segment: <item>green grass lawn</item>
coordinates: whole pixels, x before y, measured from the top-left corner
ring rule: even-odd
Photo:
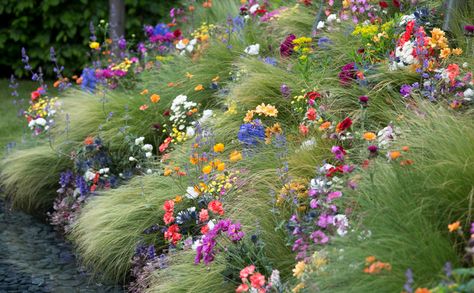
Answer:
[[[26,110],[29,106],[30,94],[39,86],[37,82],[26,80],[18,81],[19,85],[17,89],[19,96],[17,97],[11,95],[12,90],[9,86],[9,79],[0,79],[0,156],[3,156],[9,147],[21,144],[23,141],[31,138],[31,133],[27,126],[26,119],[20,115],[20,110]],[[48,83],[48,87],[53,93],[56,92],[50,83]]]

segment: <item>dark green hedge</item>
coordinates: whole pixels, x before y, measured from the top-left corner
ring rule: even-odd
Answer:
[[[108,0],[0,0],[0,16],[2,25],[0,31],[0,75],[7,78],[12,72],[19,76],[25,75],[21,61],[21,48],[25,47],[30,58],[30,63],[34,68],[40,65],[46,69],[51,74],[52,70],[49,61],[49,47],[54,46],[58,55],[58,60],[60,64],[65,66],[65,74],[77,73],[87,61],[89,34],[89,24],[92,20],[97,25],[100,19],[108,20]],[[146,0],[125,0],[126,10],[126,32],[127,38],[135,33],[138,38],[142,38],[143,34],[142,28],[144,24],[155,24],[168,15],[169,8],[178,1]]]

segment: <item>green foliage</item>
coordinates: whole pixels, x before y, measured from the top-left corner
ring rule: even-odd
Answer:
[[[9,75],[13,72],[18,76],[25,76],[21,61],[21,48],[25,47],[30,58],[30,63],[33,68],[40,66],[53,74],[49,60],[49,47],[55,47],[58,57],[59,64],[64,65],[66,75],[79,72],[88,61],[89,23],[97,24],[99,20],[108,18],[108,1],[83,0],[79,1],[51,0],[40,1],[34,0],[17,1],[13,0],[0,1],[0,15],[5,23],[11,24],[0,29],[0,49],[2,53],[0,60],[0,71],[5,75]],[[125,0],[126,14],[125,27],[127,40],[134,34],[138,39],[142,39],[142,25],[147,24],[154,25],[166,17],[170,7],[178,1],[151,1]]]

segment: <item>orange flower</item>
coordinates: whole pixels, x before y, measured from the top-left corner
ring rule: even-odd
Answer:
[[[217,170],[220,171],[224,171],[225,169],[225,163],[221,162],[222,163],[217,164]]]
[[[214,152],[218,153],[221,152],[219,153],[223,152],[225,147],[224,144],[220,143],[219,143],[215,145],[214,146],[213,148]]]
[[[196,91],[200,91],[204,90],[204,88],[202,84],[197,85],[194,89]]]
[[[54,82],[53,87],[57,88],[61,83],[61,82],[62,81],[58,80]]]
[[[190,162],[192,165],[196,165],[199,161],[198,157],[197,156],[194,156],[190,157]]]
[[[403,146],[402,149],[403,151],[408,152],[409,150],[409,146]]]
[[[193,5],[190,5],[188,8],[189,11],[192,12],[196,9],[195,8]]]
[[[201,5],[205,8],[209,8],[212,7],[212,0],[208,0],[206,1]]]
[[[145,89],[139,93],[141,94],[139,95],[145,95],[149,93],[150,92],[146,89]]]
[[[89,136],[85,138],[84,143],[85,145],[89,145],[93,144],[94,140],[94,138],[90,136]]]
[[[451,53],[451,49],[449,48],[445,48],[441,50],[439,57],[443,59],[445,59],[449,57]]]
[[[78,85],[82,84],[83,79],[84,78],[80,77],[76,79],[76,84],[78,84]]]
[[[178,195],[177,195],[174,200],[175,203],[178,203],[182,201],[182,196]]]
[[[374,256],[369,256],[367,257],[366,258],[366,263],[370,264],[371,263],[375,262],[376,261],[376,257]]]
[[[209,174],[212,170],[212,166],[208,165],[206,165],[206,166],[202,168],[202,172],[205,174]]]
[[[376,139],[376,134],[372,132],[366,132],[363,134],[363,138],[368,141],[371,141]]]
[[[322,130],[320,131],[328,129],[331,125],[331,122],[329,121],[327,121],[323,123],[319,126],[319,130]]]
[[[417,288],[415,292],[416,293],[431,293],[431,290],[430,290],[426,288]]]
[[[458,230],[460,227],[460,221],[455,221],[457,222],[454,222],[448,225],[449,232],[453,232]]]
[[[452,54],[454,54],[458,56],[462,54],[463,52],[464,51],[460,48],[457,48],[452,50]]]
[[[166,176],[170,176],[172,174],[172,170],[168,168],[165,168],[164,173],[163,175]]]
[[[254,111],[253,110],[249,110],[249,112],[248,110],[244,119],[244,122],[249,122],[253,119],[254,113]]]
[[[400,162],[401,167],[402,166],[406,166],[411,165],[413,164],[413,160],[407,159],[408,160],[404,160]]]
[[[176,85],[174,84],[176,83],[170,82],[166,85],[169,87],[172,87]]]
[[[157,94],[153,94],[150,96],[150,100],[152,103],[156,103],[160,101],[160,96]]]
[[[217,76],[213,78],[212,81],[213,82],[217,82],[221,79],[219,78],[221,77]]]
[[[144,111],[147,109],[148,109],[149,106],[146,104],[145,104],[141,106],[140,105],[139,110]]]
[[[390,153],[389,151],[389,156],[391,160],[395,160],[401,156],[401,153],[398,151],[391,151]]]
[[[231,162],[236,162],[242,160],[242,154],[238,151],[234,150],[236,151],[234,151],[230,154],[229,158]]]

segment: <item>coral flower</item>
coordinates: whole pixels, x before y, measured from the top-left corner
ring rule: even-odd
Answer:
[[[460,221],[455,221],[457,222],[454,222],[448,225],[449,232],[453,232],[458,230],[460,227]]]
[[[327,121],[323,123],[319,126],[319,130],[322,130],[320,131],[328,129],[331,125],[331,122],[329,121]]]
[[[417,288],[415,292],[416,293],[431,293],[431,290],[430,290],[426,288]]]
[[[199,214],[199,221],[204,222],[205,222],[210,219],[209,218],[208,210],[206,209],[201,209],[200,213]]]
[[[253,274],[255,270],[255,266],[253,265],[251,265],[244,268],[240,271],[240,275],[239,275],[241,279],[246,279],[251,275]]]
[[[220,151],[220,153],[224,151],[224,146],[225,148],[224,144],[220,143],[219,143],[215,145],[214,146],[213,148],[214,152],[219,153]]]
[[[307,118],[312,121],[316,120],[317,116],[316,110],[313,108],[309,108],[306,114]]]
[[[208,205],[208,209],[212,211],[213,213],[221,215],[224,215],[224,210],[221,202],[217,200],[212,200]]]
[[[157,94],[153,94],[150,96],[150,100],[152,103],[156,103],[160,101],[160,96]]]
[[[140,105],[139,110],[144,111],[147,109],[148,109],[149,106],[146,104],[145,104],[141,106]]]
[[[305,137],[308,134],[309,130],[309,129],[306,125],[302,124],[300,124],[299,129],[300,134],[304,135]]]
[[[167,213],[173,213],[174,209],[174,206],[175,204],[173,200],[168,200],[164,202],[163,206],[163,210]]]
[[[366,258],[366,263],[370,264],[376,261],[376,260],[375,256],[369,256],[367,257]]]
[[[372,141],[372,140],[376,139],[376,134],[372,132],[367,132],[363,134],[363,138],[368,141]]]
[[[250,280],[252,287],[259,289],[263,287],[261,286],[264,286],[265,282],[265,276],[258,272],[255,272],[250,278]]]
[[[237,287],[236,292],[237,293],[247,292],[249,290],[249,286],[246,284],[241,284]]]
[[[140,92],[140,95],[145,95],[149,93],[148,89],[144,89],[144,90]]]
[[[94,138],[90,136],[89,136],[84,140],[84,144],[86,145],[90,145],[93,144],[94,140]]]
[[[390,152],[389,153],[389,158],[392,160],[394,160],[400,157],[401,155],[402,154],[398,151],[392,151]]]

